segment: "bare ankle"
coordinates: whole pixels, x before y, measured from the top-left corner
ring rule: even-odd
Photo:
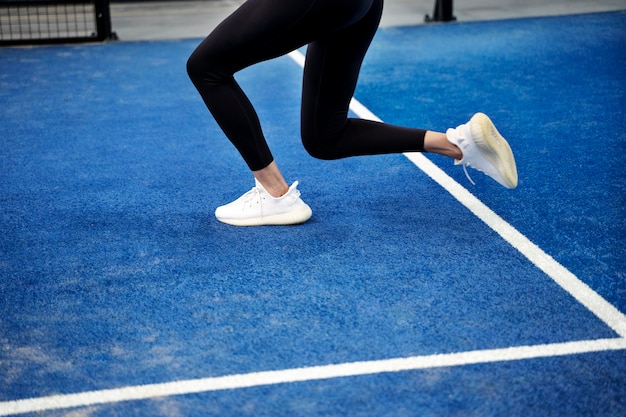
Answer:
[[[253,171],[253,174],[267,192],[274,198],[279,198],[288,192],[289,188],[276,163],[274,161],[261,170]]]
[[[461,150],[455,145],[448,140],[445,133],[427,131],[424,141],[424,148],[425,152],[447,156],[456,159],[461,159],[463,156]]]

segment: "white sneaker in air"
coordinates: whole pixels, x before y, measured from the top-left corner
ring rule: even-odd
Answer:
[[[455,160],[455,164],[462,164],[468,179],[473,183],[466,170],[467,165],[486,174],[505,187],[511,189],[515,188],[518,184],[518,178],[515,160],[511,149],[507,141],[500,134],[488,116],[482,113],[476,113],[468,123],[459,126],[455,129],[448,129],[446,135],[449,141],[459,147],[463,154],[462,160]]]
[[[215,212],[216,219],[224,223],[237,226],[287,225],[292,225],[306,222],[312,215],[312,209],[300,199],[300,192],[297,188],[298,182],[293,183],[286,194],[278,198],[272,197],[259,182],[255,180],[256,185],[249,191],[231,203],[218,207]]]

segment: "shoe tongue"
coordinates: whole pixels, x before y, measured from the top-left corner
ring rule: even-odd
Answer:
[[[299,183],[298,181],[294,181],[293,183],[284,194],[280,197],[279,198],[285,197],[287,194],[291,193],[295,190],[296,195],[299,196],[300,194],[298,190],[297,191],[297,187]],[[255,177],[255,187],[260,190],[261,190],[268,195],[271,196],[271,195]],[[277,197],[272,197],[275,198]]]
[[[255,178],[255,187],[260,189],[266,192],[267,192],[261,183]]]
[[[255,178],[255,187],[256,187],[266,192],[268,192],[267,191],[259,181]],[[299,183],[298,181],[294,181],[294,182],[289,188],[288,192],[293,189],[297,187]]]

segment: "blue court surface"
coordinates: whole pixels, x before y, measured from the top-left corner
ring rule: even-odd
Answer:
[[[237,76],[257,108],[273,152],[288,181],[299,180],[304,199],[315,212],[310,222],[296,227],[235,228],[215,221],[214,208],[237,197],[254,185],[242,161],[216,125],[185,74],[185,61],[200,39],[0,49],[0,415],[97,416],[626,416],[626,167],[626,12],[572,16],[380,29],[366,60],[355,98],[354,115],[441,131],[465,122],[476,110],[489,114],[516,153],[520,181],[518,189],[508,191],[475,170],[473,186],[460,168],[445,158],[418,154],[374,156],[329,162],[309,158],[299,140],[300,56],[296,53],[245,70]]]

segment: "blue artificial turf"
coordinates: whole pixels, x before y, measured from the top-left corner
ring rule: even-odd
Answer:
[[[622,310],[626,310],[626,256],[626,171],[620,157],[626,149],[626,12],[570,16],[398,28],[381,31],[364,67],[357,95],[376,114],[384,120],[440,130],[464,122],[476,111],[487,112],[510,142],[515,153],[520,177],[519,189],[504,194],[498,185],[474,174],[479,186],[471,187],[462,171],[442,158],[433,157],[445,170],[536,243]]]
[[[0,49],[0,231],[0,400],[322,364],[615,337],[615,333],[400,155],[391,155],[326,162],[309,158],[298,141],[300,70],[289,58],[280,58],[242,72],[237,76],[257,107],[273,152],[289,180],[300,179],[304,199],[314,208],[312,221],[297,227],[232,228],[214,220],[213,209],[252,187],[252,177],[208,114],[185,74],[184,62],[199,40]],[[443,130],[451,123],[463,123],[474,110],[487,111],[513,144],[520,173],[520,189],[508,192],[476,173],[477,187],[470,186],[459,168],[440,158],[432,158],[492,208],[624,312],[626,308],[624,275],[624,169],[619,159],[624,148],[624,12],[570,17],[386,29],[379,32],[364,67],[356,97],[385,121]],[[200,411],[218,415],[443,415],[463,414],[506,415],[591,415],[626,410],[623,351],[587,355],[341,379],[93,407],[92,415],[190,415]]]

